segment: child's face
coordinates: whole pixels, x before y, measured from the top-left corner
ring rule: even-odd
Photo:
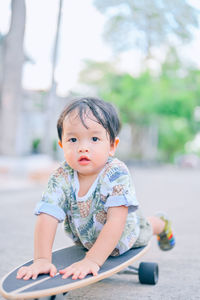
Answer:
[[[109,136],[107,132],[103,126],[98,123],[96,119],[91,112],[88,112],[89,117],[85,116],[84,121],[88,129],[83,125],[76,111],[72,111],[65,119],[63,123],[63,132],[62,141],[60,145],[63,149],[65,159],[69,166],[75,170],[80,174],[85,175],[94,175],[99,173],[104,166],[107,161],[108,157],[114,155],[118,140],[111,145]]]

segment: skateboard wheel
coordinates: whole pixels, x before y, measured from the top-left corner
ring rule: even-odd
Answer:
[[[141,263],[140,263],[138,272],[139,278],[140,283],[145,284],[149,284],[154,285],[158,282],[159,270],[158,265],[157,263],[143,262]]]

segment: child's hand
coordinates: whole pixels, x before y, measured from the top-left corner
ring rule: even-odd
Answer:
[[[77,262],[64,269],[59,271],[61,275],[62,274],[65,274],[61,277],[64,279],[70,276],[72,276],[72,279],[76,280],[77,279],[82,279],[88,274],[93,274],[93,276],[99,275],[98,274],[98,272],[100,268],[96,263],[85,257],[85,258],[80,261]]]
[[[22,267],[18,270],[16,278],[19,279],[29,280],[31,277],[34,281],[36,279],[38,275],[43,273],[44,274],[50,273],[50,276],[53,277],[56,275],[57,271],[55,266],[46,259],[37,259],[34,263],[29,266]]]

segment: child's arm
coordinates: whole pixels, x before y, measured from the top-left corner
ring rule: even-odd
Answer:
[[[44,273],[50,273],[50,276],[54,276],[57,271],[55,267],[51,262],[52,256],[52,248],[58,222],[55,218],[49,215],[45,214],[40,214],[37,219],[35,230],[34,243],[34,263],[28,267],[24,267],[20,268],[17,274],[17,278],[27,280],[31,278],[36,279],[39,274]]]
[[[104,226],[92,248],[88,251],[84,259],[68,267],[63,270],[60,270],[60,273],[63,274],[63,278],[66,278],[72,275],[72,279],[80,279],[84,278],[87,274],[91,273],[96,276],[99,270],[99,269],[103,264],[108,257],[112,252],[116,246],[123,232],[125,225],[128,212],[128,207],[121,206],[119,207],[113,207],[108,209],[107,218],[106,224]]]
[[[87,253],[86,257],[94,261],[100,266],[102,266],[105,261],[112,252],[116,246],[123,232],[125,225],[128,212],[128,207],[122,206],[118,207],[113,207],[108,209],[107,217],[107,221],[99,235],[99,236],[92,248]]]

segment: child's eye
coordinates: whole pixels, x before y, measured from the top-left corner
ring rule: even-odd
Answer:
[[[71,138],[70,137],[69,142],[75,143],[77,140],[76,138]]]
[[[92,137],[92,141],[96,142],[97,141],[100,139],[97,137]]]

